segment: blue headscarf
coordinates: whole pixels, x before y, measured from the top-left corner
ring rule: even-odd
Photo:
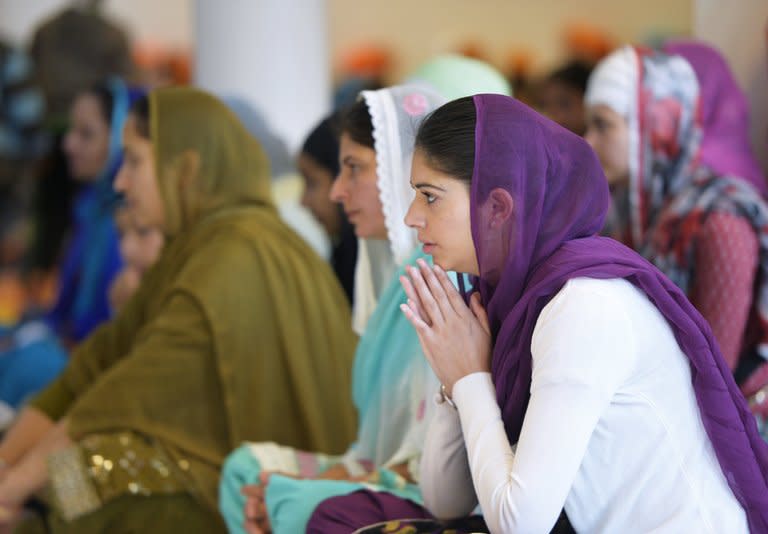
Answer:
[[[61,269],[59,294],[55,306],[48,316],[48,321],[58,334],[74,341],[81,341],[97,325],[110,317],[110,309],[107,296],[110,283],[122,266],[122,261],[119,252],[119,236],[112,216],[119,198],[113,189],[113,181],[122,163],[122,130],[132,103],[144,95],[142,91],[128,88],[122,80],[112,78],[106,85],[112,96],[112,108],[110,116],[110,142],[107,163],[97,179],[83,188],[76,196],[73,208],[73,234]]]

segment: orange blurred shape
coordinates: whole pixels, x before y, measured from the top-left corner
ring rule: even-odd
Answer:
[[[8,326],[18,322],[27,304],[27,294],[21,280],[14,273],[4,273],[0,275],[0,324]]]
[[[143,71],[154,73],[161,78],[167,78],[166,83],[177,85],[183,85],[191,83],[192,77],[191,57],[189,52],[172,48],[150,41],[138,43],[134,47],[132,53],[136,66]]]
[[[507,53],[506,72],[510,73],[515,76],[527,76],[530,72],[534,62],[534,54],[529,49],[523,48],[513,48]]]
[[[170,73],[176,84],[183,85],[191,84],[192,79],[192,72],[191,59],[189,54],[180,52],[176,52],[169,57],[168,68]]]
[[[611,52],[616,46],[615,40],[607,31],[587,23],[583,23],[579,22],[566,25],[563,30],[563,43],[569,56],[591,62],[597,62]]]
[[[473,39],[474,40],[468,40],[458,45],[456,52],[461,55],[471,58],[477,59],[482,61],[489,62],[489,56],[484,46],[477,40]]]
[[[136,65],[141,68],[152,68],[163,61],[166,51],[160,44],[151,42],[142,42],[134,45],[132,52],[133,59]]]
[[[371,43],[357,45],[342,52],[339,68],[343,75],[376,78],[385,77],[392,65],[393,61],[393,56],[390,48],[385,46]]]

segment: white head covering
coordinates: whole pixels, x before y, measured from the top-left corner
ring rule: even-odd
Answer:
[[[487,63],[455,55],[439,56],[422,67],[405,84],[376,91],[365,91],[361,93],[368,106],[373,121],[373,133],[377,162],[378,183],[389,239],[389,247],[383,247],[381,241],[360,239],[355,276],[355,290],[353,316],[353,327],[356,332],[362,333],[381,293],[392,276],[396,265],[401,265],[411,254],[416,245],[415,232],[407,227],[403,221],[414,195],[410,185],[410,168],[417,127],[425,116],[448,100],[480,93],[492,93],[511,94],[511,88],[502,75]]]
[[[629,118],[636,105],[638,81],[638,59],[634,47],[626,46],[615,51],[600,62],[591,74],[585,95],[585,105],[592,106],[600,104],[605,105],[624,117]]]
[[[378,297],[392,277],[396,266],[402,265],[411,254],[417,243],[415,231],[405,226],[404,219],[415,194],[410,185],[410,170],[416,134],[421,121],[430,113],[445,102],[444,98],[429,88],[416,85],[401,85],[375,91],[363,91],[361,95],[367,105],[372,119],[374,146],[377,166],[378,188],[387,230],[388,245],[376,240],[360,239],[355,275],[355,288],[353,318],[353,329],[361,334],[378,301]]]
[[[697,102],[699,88],[694,70],[684,58],[659,52],[644,54],[631,46],[626,46],[610,54],[597,66],[589,80],[585,101],[588,106],[603,104],[626,118],[628,130],[629,185],[629,213],[633,240],[636,247],[645,242],[645,232],[650,221],[664,204],[670,193],[678,191],[690,180],[690,162],[695,159],[695,150],[684,151],[687,164],[676,164],[674,171],[661,173],[653,162],[655,157],[650,137],[651,125],[647,117],[651,103],[671,98],[686,102]],[[681,107],[681,123],[696,124],[691,116],[697,109],[696,105]],[[644,124],[644,131],[640,131],[641,114],[646,117]],[[684,148],[688,140],[678,139],[679,145]]]
[[[590,77],[585,95],[585,106],[590,107],[596,105],[605,105],[627,120],[628,131],[627,138],[628,142],[629,174],[630,184],[626,189],[628,197],[629,214],[617,214],[613,211],[613,217],[629,216],[632,220],[633,237],[637,243],[639,238],[638,231],[639,225],[635,219],[640,200],[636,187],[630,185],[636,182],[639,170],[639,144],[640,134],[637,107],[640,71],[638,55],[634,47],[627,45],[615,51],[602,60],[595,68]],[[614,199],[610,208],[614,210],[623,199]]]

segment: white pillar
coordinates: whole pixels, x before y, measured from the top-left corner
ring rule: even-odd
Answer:
[[[738,81],[749,97],[751,108],[751,130],[753,145],[756,154],[764,169],[768,170],[768,0],[694,0],[694,32],[696,37],[714,45],[722,52],[732,68]]]
[[[313,125],[330,109],[330,64],[325,0],[195,0],[195,80],[197,85],[218,94],[236,94],[248,100],[265,116],[273,130],[285,140],[291,150],[295,150]]]

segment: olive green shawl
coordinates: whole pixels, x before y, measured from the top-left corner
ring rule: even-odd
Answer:
[[[214,507],[219,468],[225,455],[243,441],[271,441],[313,451],[341,453],[354,437],[354,414],[350,398],[350,371],[355,342],[345,297],[329,267],[279,218],[269,196],[269,173],[265,154],[226,107],[210,95],[194,89],[164,89],[150,94],[151,136],[155,152],[157,174],[164,201],[168,243],[157,265],[147,273],[139,291],[116,318],[96,331],[76,349],[64,374],[31,403],[54,419],[68,417],[72,438],[127,429],[148,436],[173,457],[190,462],[190,490]]]

